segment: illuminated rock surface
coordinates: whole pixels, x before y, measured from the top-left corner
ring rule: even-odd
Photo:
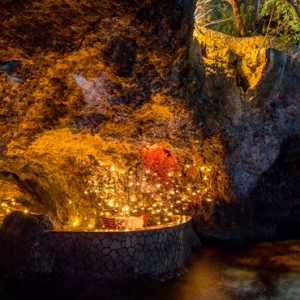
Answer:
[[[300,61],[273,50],[261,48],[261,38],[239,40],[208,32],[205,37],[198,36],[198,42],[192,42],[194,4],[192,0],[154,1],[99,1],[91,3],[84,1],[25,1],[2,1],[0,5],[0,134],[0,171],[2,179],[14,184],[17,204],[36,212],[52,212],[65,224],[72,224],[77,216],[91,218],[98,209],[98,203],[85,195],[92,165],[100,163],[106,166],[116,165],[127,170],[141,161],[139,151],[151,144],[159,144],[183,160],[193,163],[201,179],[202,190],[197,209],[200,214],[198,230],[205,235],[226,239],[260,235],[255,225],[261,216],[254,208],[265,202],[263,210],[268,209],[270,203],[277,203],[278,195],[270,192],[274,187],[266,173],[279,165],[285,175],[287,185],[280,190],[281,195],[293,190],[288,203],[282,199],[275,213],[284,209],[287,217],[300,201],[295,189],[299,180],[299,147],[295,150],[286,165],[282,167],[280,154],[282,145],[288,149],[293,148],[299,136]],[[268,227],[261,226],[262,236],[276,235],[276,227],[271,217]],[[13,196],[2,196],[10,203]],[[248,223],[246,216],[255,217]],[[7,214],[8,207],[1,214]]]

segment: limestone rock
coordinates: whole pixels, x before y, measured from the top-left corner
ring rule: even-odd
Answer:
[[[197,212],[201,215],[202,234],[219,237],[237,235],[242,237],[241,224],[252,215],[255,204],[251,197],[260,187],[260,181],[280,156],[284,142],[299,138],[300,61],[273,49],[264,48],[261,37],[235,38],[210,31],[196,34],[196,42],[192,41],[194,0],[99,1],[88,3],[84,1],[34,1],[1,1],[0,9],[0,178],[14,183],[30,203],[36,203],[36,212],[52,212],[65,224],[72,222],[83,208],[92,216],[97,209],[97,203],[85,196],[86,169],[94,163],[104,161],[109,165],[115,162],[140,164],[138,154],[141,147],[157,143],[192,161],[195,154],[200,164],[212,166],[211,178],[202,190],[209,189],[206,200],[200,203]]]
[[[235,38],[216,32],[205,30],[196,34],[196,42],[201,44],[199,50],[206,76],[203,82],[203,91],[208,103],[206,107],[207,124],[210,130],[221,135],[221,143],[227,144],[224,157],[233,192],[237,200],[232,200],[230,204],[216,202],[211,206],[203,207],[201,225],[207,235],[223,236],[224,230],[230,233],[230,238],[246,238],[247,234],[253,237],[271,237],[277,234],[278,229],[275,218],[271,222],[263,218],[272,208],[270,204],[277,206],[277,214],[284,207],[288,215],[300,202],[299,196],[290,196],[298,194],[299,178],[298,172],[299,166],[299,147],[292,147],[299,143],[300,123],[300,86],[296,83],[300,77],[300,68],[299,61],[286,54],[273,49],[263,47],[262,38],[256,37],[242,38]],[[287,174],[276,182],[270,176],[266,179],[267,174],[275,172]],[[277,194],[278,184],[284,186],[282,193],[286,195],[285,203],[279,199]],[[286,160],[291,154],[287,154],[287,149],[295,149],[290,161],[284,165],[278,161]],[[257,202],[264,203],[264,209],[258,209]],[[278,170],[278,162],[282,169]]]
[[[0,269],[5,278],[8,282],[12,281],[19,281],[25,284],[36,279],[40,276],[50,274],[53,264],[53,260],[48,251],[46,240],[44,234],[44,230],[54,229],[51,219],[46,215],[36,215],[26,214],[16,211],[7,216],[4,221],[0,231]]]

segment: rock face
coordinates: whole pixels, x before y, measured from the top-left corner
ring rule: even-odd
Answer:
[[[237,198],[240,202],[239,209],[233,209],[233,215],[238,214],[243,215],[242,201],[245,201],[245,211],[252,222],[261,221],[267,215],[275,214],[271,223],[267,223],[265,228],[260,230],[252,223],[249,236],[268,236],[276,235],[278,231],[276,227],[276,216],[283,213],[288,220],[294,208],[299,207],[299,169],[300,97],[300,87],[297,83],[300,77],[300,58],[290,56],[272,49],[262,48],[263,39],[258,37],[240,39],[231,37],[215,32],[196,32],[196,43],[199,43],[199,50],[205,74],[204,85],[204,93],[209,102],[208,106],[207,123],[211,131],[222,136],[222,141],[226,143],[227,155],[226,159],[227,169],[232,181],[231,185]],[[235,235],[241,237],[248,230],[242,226]],[[213,231],[216,236],[220,227],[213,223],[215,230],[208,229],[209,233]],[[221,218],[226,223],[226,216],[231,213],[227,211]],[[223,209],[218,207],[216,215]],[[253,229],[259,231],[254,234]]]
[[[140,163],[139,150],[146,145],[158,143],[190,163],[197,165],[201,179],[203,197],[197,205],[198,229],[201,234],[220,238],[245,237],[252,234],[260,214],[257,210],[267,194],[273,196],[267,201],[276,202],[278,197],[270,192],[275,186],[267,173],[280,165],[286,171],[293,170],[287,178],[287,183],[294,182],[292,189],[299,183],[299,151],[293,154],[293,158],[285,165],[280,162],[282,153],[289,153],[299,138],[300,59],[263,47],[261,37],[237,39],[213,32],[198,32],[192,41],[194,0],[142,1],[98,1],[91,3],[84,1],[25,1],[0,1],[0,134],[0,177],[14,184],[18,193],[22,193],[29,203],[36,203],[36,211],[51,211],[65,224],[84,210],[89,214],[94,214],[98,204],[85,196],[85,182],[91,165],[104,161],[106,165],[122,164],[127,166]],[[276,226],[272,222],[266,225],[263,235],[275,234]],[[296,195],[293,200],[286,204],[287,214],[300,202]],[[202,172],[201,166],[207,167],[210,173]]]
[[[1,87],[0,93],[1,101],[1,172],[3,178],[12,180],[25,195],[30,194],[34,201],[66,222],[81,209],[76,205],[83,200],[85,209],[97,209],[97,204],[85,199],[84,165],[100,161],[110,164],[137,160],[141,145],[165,141],[170,149],[186,139],[186,131],[195,134],[183,89],[189,63],[189,44],[193,28],[193,14],[194,0],[184,1],[167,1],[159,4],[154,1],[98,1],[90,5],[83,2],[47,1],[42,5],[37,1],[6,2],[1,4],[1,21],[0,54],[2,67],[0,75]],[[173,137],[169,144],[168,135]],[[179,130],[184,125],[185,131]]]
[[[4,221],[0,231],[0,272],[8,282],[17,280],[20,283],[25,283],[29,281],[34,281],[43,276],[49,275],[52,270],[54,260],[51,256],[48,250],[47,241],[44,231],[49,230],[54,228],[51,219],[46,215],[29,215],[16,211],[7,216]]]

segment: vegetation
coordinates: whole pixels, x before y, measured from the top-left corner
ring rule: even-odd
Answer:
[[[206,27],[231,35],[241,37],[255,35],[265,35],[273,44],[276,48],[293,53],[300,52],[300,5],[297,0],[260,0],[256,1],[250,0],[198,0],[195,15],[197,28]]]
[[[296,4],[297,0],[265,0],[261,10],[261,16],[269,18],[269,23],[267,28],[264,28],[266,34],[277,37],[277,46],[282,49],[286,49],[291,51],[295,50],[299,51],[300,43],[300,4]]]

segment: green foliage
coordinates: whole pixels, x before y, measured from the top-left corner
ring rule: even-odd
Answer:
[[[253,1],[243,1],[240,8],[241,10],[241,14],[244,25],[245,26],[246,34],[250,36],[251,35],[255,34],[255,30],[258,19],[257,12],[257,8],[254,4],[253,6]]]
[[[275,38],[275,47],[282,50],[292,51],[292,45],[300,45],[300,5],[298,4],[299,0],[263,0],[259,1],[247,0],[241,0],[236,2],[238,2],[243,23],[245,28],[246,34],[250,36],[259,34],[271,36]],[[201,27],[206,27],[231,35],[236,36],[238,33],[234,23],[231,6],[226,0],[200,0],[197,2],[196,17],[196,24]]]
[[[290,47],[295,44],[300,44],[300,22],[299,17],[297,14],[297,4],[292,0],[289,1],[285,0],[266,0],[263,4],[261,11],[261,16],[271,18],[270,28],[265,28],[265,34],[269,30],[269,34],[277,38],[276,46],[281,49],[290,51],[292,50]]]
[[[232,20],[232,14],[230,8],[230,7],[227,2],[218,2],[220,3],[216,3],[214,8],[211,13],[207,17],[207,22],[212,24],[207,26],[207,27],[212,29],[218,31],[231,35],[235,36],[237,35],[237,31]],[[223,20],[227,20],[228,21],[220,22],[216,22],[214,25],[214,22],[219,20],[219,21]]]
[[[231,7],[227,1],[223,0],[203,0],[197,2],[196,17],[196,22],[198,25],[198,19],[203,20],[203,15],[205,14],[205,24],[204,26],[212,29],[218,31],[231,35],[236,36],[238,33],[234,23]],[[252,35],[254,26],[258,18],[252,16],[256,14],[256,8],[253,4],[251,0],[246,0],[241,3],[240,7],[242,19],[246,29],[248,35]],[[202,14],[198,13],[202,11]]]

